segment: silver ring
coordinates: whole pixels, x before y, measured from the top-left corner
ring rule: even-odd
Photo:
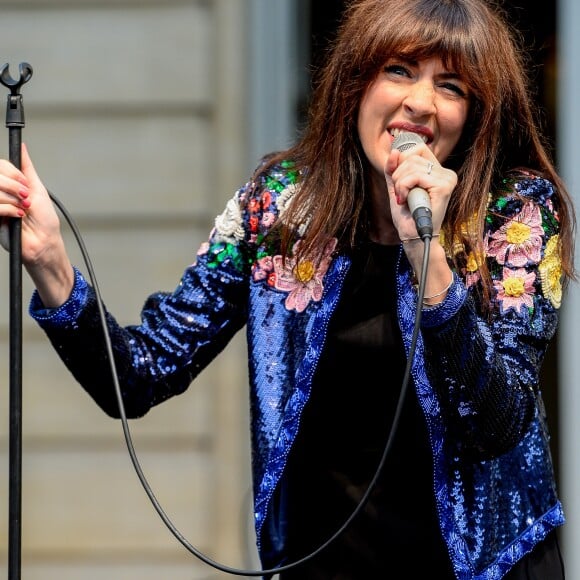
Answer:
[[[430,175],[434,165],[432,162],[428,162],[427,170],[427,174]]]

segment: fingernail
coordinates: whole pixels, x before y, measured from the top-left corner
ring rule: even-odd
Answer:
[[[19,194],[21,198],[27,198],[29,195],[29,190],[27,187],[23,187],[19,189]]]
[[[30,200],[26,199],[23,199],[20,204],[21,206],[25,208],[29,208],[31,205],[31,204]]]

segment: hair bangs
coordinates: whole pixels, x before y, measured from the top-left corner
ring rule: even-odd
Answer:
[[[393,10],[387,12],[378,3],[357,14],[350,22],[350,29],[343,31],[351,48],[344,56],[349,65],[364,73],[366,79],[390,58],[400,57],[413,61],[417,61],[437,55],[448,69],[459,74],[476,95],[482,91],[481,80],[495,74],[491,67],[492,41],[487,35],[486,15],[469,15],[462,3],[452,0],[439,2],[416,0],[393,5]]]

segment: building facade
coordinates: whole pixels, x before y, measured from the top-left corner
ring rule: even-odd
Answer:
[[[0,0],[0,65],[7,62],[14,77],[21,62],[30,62],[34,75],[22,89],[26,123],[22,133],[44,182],[70,213],[83,236],[105,303],[123,324],[137,323],[141,304],[149,293],[173,288],[229,198],[247,178],[262,153],[288,145],[295,136],[300,112],[308,93],[308,65],[335,25],[341,2],[328,11],[311,0]],[[25,314],[23,333],[22,575],[28,580],[89,580],[106,577],[110,580],[206,580],[230,577],[196,558],[171,534],[151,503],[132,465],[121,423],[105,416],[70,376],[42,334]],[[209,557],[231,568],[257,567],[252,527],[247,372],[243,331],[187,391],[129,425],[135,452],[147,481],[166,514],[186,540]],[[561,370],[566,382],[562,427],[555,430],[560,445],[563,488],[570,507],[566,541],[580,533],[578,504],[572,489],[580,470],[573,459],[573,444],[580,436],[572,414],[580,412],[571,351],[578,301],[574,292],[560,347]],[[0,434],[0,561],[8,568],[9,440],[9,319],[8,258],[2,254],[0,264],[6,273],[0,292],[0,342],[6,355],[0,361],[5,387],[0,393],[0,405],[6,411]],[[559,89],[566,118],[558,134],[573,143],[575,109],[571,79],[578,75],[572,30],[579,17],[573,0],[559,1],[562,36],[556,75],[541,90]],[[88,273],[72,232],[63,216],[63,226],[73,261]],[[576,181],[573,147],[568,147],[562,165],[570,182]],[[542,39],[549,39],[555,24],[544,14]],[[566,555],[571,578],[578,566],[571,548]],[[23,299],[26,307],[32,287],[24,275]],[[0,155],[8,156],[8,132],[0,145]]]

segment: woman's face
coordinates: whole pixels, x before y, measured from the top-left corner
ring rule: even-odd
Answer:
[[[384,66],[363,97],[358,116],[358,133],[365,154],[380,179],[384,181],[384,168],[394,137],[401,130],[415,132],[422,136],[441,164],[445,162],[459,140],[468,115],[470,99],[467,83],[454,72],[445,68],[440,58],[432,58],[416,62],[392,58]]]

